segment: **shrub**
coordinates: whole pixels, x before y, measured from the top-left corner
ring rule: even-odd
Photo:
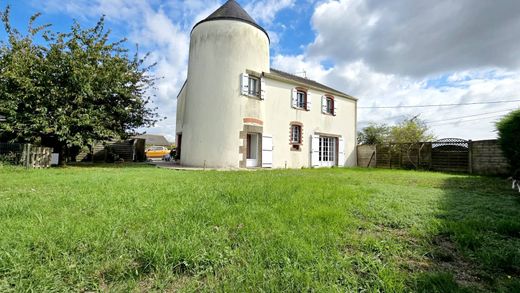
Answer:
[[[520,168],[520,110],[515,110],[507,115],[499,121],[496,125],[498,132],[498,140],[502,150],[505,156],[508,160],[513,171]]]

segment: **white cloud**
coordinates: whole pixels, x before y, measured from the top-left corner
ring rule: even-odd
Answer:
[[[520,38],[516,37],[520,29],[520,1],[501,0],[497,1],[451,0],[426,1],[418,0],[395,0],[391,1],[371,0],[345,0],[333,1],[329,0],[317,6],[311,21],[318,36],[309,48],[309,56],[331,58],[338,62],[351,62],[361,59],[374,70],[387,73],[423,77],[448,71],[457,71],[499,67],[511,70],[520,68],[520,60],[517,55],[520,50]]]
[[[289,8],[294,6],[296,1],[294,0],[264,0],[260,1],[255,1],[251,2],[244,7],[247,12],[257,21],[260,21],[268,24],[273,21],[275,17],[278,12],[284,9]]]

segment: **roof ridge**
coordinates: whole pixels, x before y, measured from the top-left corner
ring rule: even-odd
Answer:
[[[347,97],[351,99],[357,100],[358,99],[342,91],[335,89],[324,84],[311,79],[305,78],[280,70],[274,68],[270,68],[271,72],[283,78],[284,78],[309,85],[320,89],[327,92],[339,94]]]

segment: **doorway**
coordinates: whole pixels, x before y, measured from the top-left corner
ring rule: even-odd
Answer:
[[[259,142],[260,144],[259,134],[255,133],[248,133],[247,136],[247,147],[246,166],[247,168],[251,168],[258,167],[259,149]]]
[[[319,167],[331,167],[337,165],[337,137],[333,137],[319,136]]]

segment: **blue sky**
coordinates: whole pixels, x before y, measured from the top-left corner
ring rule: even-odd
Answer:
[[[516,36],[520,28],[520,1],[461,0],[457,1],[396,0],[390,1],[368,0],[262,0],[258,1],[239,0],[239,2],[271,35],[271,66],[293,73],[306,72],[308,77],[358,97],[361,107],[481,102],[520,99],[520,58],[520,39]],[[57,31],[67,30],[75,19],[84,26],[92,26],[101,15],[105,14],[114,39],[127,38],[129,47],[133,49],[136,42],[145,51],[151,52],[151,60],[159,63],[154,72],[163,78],[159,83],[154,102],[162,115],[169,118],[146,132],[164,134],[173,139],[175,131],[176,96],[185,79],[189,45],[189,34],[193,25],[223,4],[223,0],[45,0],[2,0],[2,6],[9,4],[12,9],[12,24],[21,30],[25,29],[29,16],[41,11],[40,23],[52,23]],[[418,115],[431,123],[433,130],[438,137],[460,137],[470,139],[495,138],[493,122],[509,110],[520,107],[519,102],[467,106],[426,108],[396,108],[390,109],[360,108],[358,118],[360,128],[371,121],[392,124],[406,117]]]

